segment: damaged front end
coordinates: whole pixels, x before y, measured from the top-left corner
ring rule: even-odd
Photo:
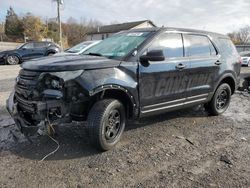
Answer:
[[[82,89],[75,80],[78,77],[83,73],[83,70],[76,71],[56,72],[42,72],[30,71],[22,69],[19,74],[16,80],[15,91],[12,93],[7,101],[7,109],[13,118],[20,131],[28,137],[37,133],[42,134],[48,133],[52,126],[64,123],[70,122],[75,119],[80,120],[84,120],[85,117],[84,112],[88,102],[88,98]]]

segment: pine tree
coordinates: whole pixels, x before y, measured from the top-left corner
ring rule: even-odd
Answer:
[[[10,7],[8,11],[7,9],[7,13],[5,23],[5,34],[8,36],[18,36],[18,37],[22,36],[23,30],[22,26],[22,22],[19,19],[17,15],[14,11],[12,7]]]

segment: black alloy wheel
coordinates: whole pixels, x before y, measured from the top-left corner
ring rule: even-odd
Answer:
[[[94,104],[89,113],[87,120],[87,125],[89,136],[91,142],[96,148],[100,150],[105,151],[112,149],[119,141],[120,140],[125,127],[126,122],[126,118],[125,109],[122,103],[119,101],[115,99],[104,99],[99,101],[98,101]]]
[[[213,97],[209,103],[205,104],[205,108],[209,113],[211,115],[219,115],[225,112],[229,106],[230,104],[232,91],[231,93],[231,87],[226,83],[222,83],[217,89],[215,92]]]

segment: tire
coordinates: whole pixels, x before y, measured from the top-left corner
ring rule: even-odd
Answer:
[[[115,146],[120,140],[125,127],[126,122],[126,118],[125,111],[123,104],[118,101],[119,100],[111,99],[106,99],[98,101],[94,104],[89,113],[87,120],[87,126],[90,140],[91,144],[99,150],[104,151],[110,150],[111,149],[115,147]]]
[[[16,55],[8,55],[6,58],[6,64],[11,65],[16,65],[20,63],[20,60],[18,56]]]
[[[209,103],[205,104],[205,109],[210,113],[208,114],[216,116],[221,114],[225,112],[229,106],[231,99],[231,90],[230,86],[226,83],[222,83],[217,89],[212,99]]]

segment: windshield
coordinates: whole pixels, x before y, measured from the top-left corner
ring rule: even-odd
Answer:
[[[21,44],[16,47],[16,49],[20,49],[25,45],[27,44],[25,43],[23,44]]]
[[[23,45],[22,43],[20,46],[19,44],[16,48],[16,49],[20,49]]]
[[[106,39],[94,46],[87,50],[82,54],[87,55],[105,56],[109,58],[121,57],[125,57],[127,55],[133,50],[139,46],[148,36],[150,32],[126,32],[128,33],[124,33],[116,34],[111,37]]]
[[[80,43],[72,47],[65,51],[68,51],[66,52],[77,53],[79,52],[91,44],[93,43],[91,42],[84,42]]]

